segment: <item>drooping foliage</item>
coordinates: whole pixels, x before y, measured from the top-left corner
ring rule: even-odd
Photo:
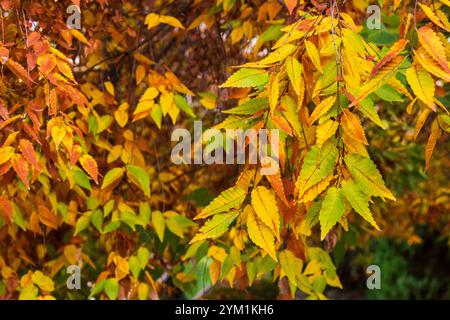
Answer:
[[[360,246],[370,237],[383,234],[406,239],[410,244],[421,242],[413,227],[419,224],[431,225],[446,239],[450,235],[448,173],[448,134],[450,127],[448,84],[450,80],[449,1],[381,1],[381,29],[368,28],[365,1],[188,0],[178,1],[60,1],[0,0],[1,15],[0,54],[1,69],[0,92],[0,297],[12,299],[90,298],[139,299],[200,296],[211,286],[247,288],[266,275],[279,284],[280,296],[294,297],[300,291],[309,298],[324,299],[326,286],[343,288],[329,252],[348,231],[357,230]],[[195,120],[202,120],[203,129],[279,129],[277,172],[273,175],[261,175],[265,161],[236,165],[176,164],[171,161],[171,132],[176,128],[193,129]],[[82,289],[73,291],[65,285],[72,264],[81,267]],[[68,27],[66,10],[71,4],[81,7],[81,30]]]

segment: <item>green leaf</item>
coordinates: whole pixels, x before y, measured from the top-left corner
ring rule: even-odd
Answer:
[[[93,211],[91,217],[91,221],[95,228],[100,232],[102,232],[103,217],[103,213],[101,210],[97,209],[98,210]]]
[[[153,120],[159,129],[161,129],[162,117],[162,113],[161,106],[158,104],[154,104],[151,110],[151,114],[150,114]]]
[[[344,159],[346,165],[355,181],[359,186],[361,190],[370,195],[384,197],[395,201],[396,199],[389,189],[387,189],[385,185],[382,177],[376,166],[373,161],[369,158],[356,154],[351,153],[346,155]]]
[[[129,268],[135,279],[138,279],[140,273],[142,268],[137,257],[135,256],[131,256],[128,263],[129,264]]]
[[[95,285],[90,294],[88,298],[90,299],[94,296],[98,294],[102,291],[104,290],[106,280],[102,280],[96,284]]]
[[[174,214],[167,218],[166,223],[168,229],[173,233],[181,238],[185,237],[184,236],[184,233],[188,227],[191,227],[197,225],[191,221],[193,220],[191,220],[178,214]]]
[[[392,102],[400,102],[404,101],[404,100],[400,94],[394,89],[390,86],[386,84],[379,88],[374,92],[379,98],[385,101]]]
[[[125,171],[125,169],[123,168],[114,168],[109,171],[106,174],[103,180],[102,184],[101,189],[104,189],[112,184],[118,180],[122,177]]]
[[[152,224],[155,230],[157,235],[161,242],[163,242],[164,237],[165,225],[165,220],[163,214],[159,211],[153,211],[151,216]]]
[[[211,219],[207,221],[195,236],[190,242],[191,243],[202,240],[210,238],[215,238],[219,237],[227,231],[229,226],[239,214],[239,211],[236,211],[223,214],[217,214]]]
[[[242,68],[236,72],[228,78],[226,82],[220,86],[221,88],[228,87],[237,87],[241,88],[246,87],[256,87],[264,85],[268,82],[269,77],[268,73],[262,70],[250,68]]]
[[[247,262],[246,267],[247,275],[249,282],[249,286],[251,286],[256,277],[257,272],[257,268],[255,263],[250,261],[251,262]]]
[[[13,203],[13,222],[18,226],[24,231],[26,231],[27,227],[27,225],[23,217],[22,213],[20,209],[17,205]]]
[[[294,297],[297,285],[296,284],[296,275],[301,272],[303,265],[303,261],[298,258],[289,250],[284,250],[279,254],[280,266],[281,264],[281,269],[286,275],[288,279],[289,284],[292,297]]]
[[[179,94],[175,94],[174,99],[176,105],[180,110],[184,112],[188,115],[193,118],[197,117],[196,116],[192,109],[192,108],[183,96]]]
[[[118,296],[119,290],[119,284],[117,280],[117,279],[110,278],[105,281],[104,290],[106,294],[110,300],[116,300]]]
[[[142,269],[144,269],[146,266],[150,258],[150,253],[148,249],[144,247],[142,247],[138,249],[137,256],[139,263]]]
[[[200,214],[193,219],[203,219],[209,216],[219,213],[227,211],[230,209],[242,204],[246,196],[246,192],[242,188],[236,187],[232,187],[226,190],[225,190],[217,197],[206,207],[202,210]]]
[[[74,236],[75,236],[88,227],[91,219],[90,220],[90,216],[87,214],[82,215],[77,221],[75,228]]]
[[[116,230],[120,227],[121,223],[120,219],[115,221],[113,221],[106,225],[104,229],[103,228],[103,233],[105,233],[106,234]]]
[[[77,167],[74,167],[72,173],[72,177],[75,183],[76,184],[81,187],[85,189],[90,191],[92,189],[91,186],[89,179],[85,172]]]
[[[345,197],[350,204],[353,209],[374,227],[378,230],[380,229],[375,221],[369,208],[369,199],[368,195],[364,194],[356,184],[353,180],[344,180],[341,184],[342,190]]]
[[[373,99],[368,98],[364,98],[360,103],[360,107],[359,111],[362,113],[373,122],[380,127],[384,129],[384,126],[375,108]]]
[[[108,216],[112,211],[114,207],[115,202],[114,199],[110,199],[112,200],[107,201],[103,207],[104,217]]]
[[[269,103],[268,98],[255,98],[240,105],[230,109],[222,111],[222,112],[226,114],[243,115],[252,115],[258,111],[268,109],[269,105]]]
[[[150,180],[147,172],[143,169],[137,166],[132,165],[128,165],[127,168],[127,174],[128,178],[142,190],[146,196],[150,196]]]
[[[281,99],[280,104],[287,110],[283,112],[283,114],[288,122],[292,128],[296,137],[301,137],[302,132],[301,129],[302,126],[300,122],[297,110],[297,104],[294,100],[293,98],[288,95],[284,95]]]
[[[150,206],[148,202],[141,202],[139,206],[139,217],[146,226],[149,223],[151,215],[151,210]]]
[[[321,229],[321,240],[323,240],[327,234],[343,215],[345,211],[344,199],[343,195],[342,190],[335,187],[330,187],[327,192],[325,197],[323,201],[321,210],[319,213],[319,218]]]

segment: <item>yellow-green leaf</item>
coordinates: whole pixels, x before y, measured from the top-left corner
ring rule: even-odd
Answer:
[[[321,240],[323,240],[328,233],[341,218],[345,211],[344,199],[343,195],[342,190],[335,187],[330,187],[327,192],[325,197],[322,203],[322,207],[319,213],[319,220],[321,228]]]
[[[199,219],[203,219],[209,216],[219,213],[227,211],[230,209],[242,204],[246,196],[246,192],[242,188],[238,187],[232,187],[226,190],[225,190],[217,197],[207,206],[194,218],[195,220]]]

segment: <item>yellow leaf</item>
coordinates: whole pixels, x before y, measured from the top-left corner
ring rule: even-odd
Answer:
[[[106,89],[108,93],[110,93],[113,97],[115,93],[115,92],[113,84],[109,81],[108,81],[104,83]]]
[[[311,61],[320,73],[323,73],[323,70],[321,66],[320,56],[318,51],[316,47],[311,41],[307,40],[305,43],[307,54]]]
[[[275,247],[275,238],[273,233],[271,229],[264,224],[261,220],[255,213],[251,206],[247,206],[244,210],[247,217],[247,230],[250,240],[266,252],[273,260],[278,261],[276,256]]]
[[[435,24],[448,32],[450,32],[450,25],[448,21],[443,15],[441,15],[437,16],[434,12],[434,10],[424,4],[418,3],[421,8],[428,18]],[[436,11],[439,12],[439,11],[440,10]]]
[[[423,26],[417,30],[418,34],[418,38],[423,47],[431,57],[435,59],[445,72],[450,73],[450,68],[446,56],[445,48],[437,34],[428,26]]]
[[[54,141],[57,148],[64,138],[64,137],[66,134],[66,130],[64,126],[62,125],[56,125],[52,127],[51,131],[51,135]]]
[[[309,119],[309,125],[311,125],[321,117],[327,112],[329,111],[334,104],[336,100],[336,96],[331,96],[321,101],[315,108]]]
[[[119,126],[123,128],[127,123],[128,121],[128,112],[124,110],[118,110],[114,112],[114,117],[116,121],[119,125]]]
[[[278,102],[279,94],[279,83],[278,74],[272,73],[269,80],[268,87],[269,102],[270,110],[271,114],[273,114],[276,108]]]
[[[167,24],[176,28],[185,29],[184,27],[179,20],[172,16],[160,15],[153,13],[151,13],[146,16],[145,23],[146,24],[148,29],[150,29],[162,23],[163,24]]]
[[[425,157],[426,163],[425,170],[429,169],[431,157],[433,153],[437,140],[441,137],[442,133],[442,132],[436,119],[435,119],[432,124],[430,136],[429,136],[425,150]]]
[[[434,103],[434,99],[435,87],[433,79],[430,74],[426,71],[419,65],[414,65],[406,70],[406,76],[408,83],[412,89],[415,95],[431,109],[435,112],[436,108]]]
[[[0,165],[10,160],[14,153],[14,148],[10,146],[0,147]]]
[[[302,67],[300,63],[297,59],[290,57],[288,57],[285,62],[286,70],[292,86],[298,97],[298,101],[301,102],[303,101],[305,89],[305,86],[302,74]]]
[[[149,293],[150,289],[148,285],[145,283],[139,283],[138,290],[138,299],[141,300],[147,300],[148,298]]]
[[[334,121],[330,119],[327,119],[326,121],[318,125],[317,129],[316,130],[316,142],[318,146],[319,150],[320,150],[323,144],[331,137],[335,134],[337,129],[339,125],[337,121]]]
[[[267,226],[272,230],[277,239],[280,239],[280,217],[278,209],[275,198],[271,192],[263,186],[260,186],[252,190],[251,197],[251,202],[254,210],[256,214],[261,220]]]
[[[88,41],[84,35],[81,32],[76,29],[70,29],[70,32],[75,38],[89,46],[90,45]]]
[[[321,194],[328,186],[333,179],[335,177],[331,175],[327,177],[318,183],[309,188],[310,189],[304,190],[303,186],[304,182],[303,181],[299,183],[299,190],[303,190],[305,191],[301,194],[299,194],[299,201],[304,203],[309,202],[315,200],[317,196]]]
[[[115,272],[115,276],[117,280],[120,280],[126,277],[129,273],[129,266],[128,261],[120,256],[119,257],[118,255],[113,258],[113,261],[116,266]]]
[[[425,49],[421,48],[420,48],[416,51],[414,51],[414,55],[417,60],[422,66],[424,68],[429,72],[433,74],[437,77],[447,82],[450,82],[450,73],[447,72],[443,70],[439,64],[429,55]]]
[[[297,50],[298,47],[292,44],[286,44],[271,53],[265,58],[259,61],[255,62],[246,63],[246,64],[240,66],[240,67],[251,68],[263,68],[271,64],[283,61],[285,59]]]
[[[47,276],[46,276],[40,271],[35,271],[32,276],[32,279],[33,283],[37,285],[41,290],[50,292],[55,290],[53,280]]]
[[[152,214],[151,218],[153,227],[154,227],[156,233],[161,242],[163,242],[164,236],[165,226],[165,222],[163,214],[159,211],[153,211]]]

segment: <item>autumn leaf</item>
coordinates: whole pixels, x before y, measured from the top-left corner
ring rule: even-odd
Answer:
[[[251,206],[247,206],[244,210],[246,214],[247,218],[247,229],[250,239],[254,243],[266,252],[274,261],[278,261],[275,251],[275,237],[272,230],[257,216]]]
[[[321,229],[321,240],[323,240],[328,233],[336,224],[345,212],[344,201],[342,190],[335,187],[329,187],[325,197],[322,203],[322,207],[319,213],[319,218]]]
[[[194,219],[203,219],[212,215],[223,212],[238,206],[242,204],[246,196],[245,192],[242,188],[238,187],[233,187],[224,191],[217,197],[197,215]]]
[[[363,191],[359,189],[358,185],[352,180],[345,180],[341,182],[342,190],[344,196],[348,202],[357,213],[367,221],[375,228],[380,231],[380,229],[375,221],[369,208],[369,198]]]
[[[220,86],[220,87],[224,88],[229,87],[237,87],[241,88],[246,87],[254,87],[261,86],[267,83],[269,79],[269,75],[265,72],[257,69],[246,68],[242,68],[229,77],[227,81]]]
[[[316,106],[309,119],[309,125],[311,125],[321,117],[327,112],[329,111],[334,104],[336,100],[336,96],[331,96],[323,100]]]
[[[239,211],[229,212],[230,213],[218,214],[214,215],[212,219],[211,219],[206,222],[195,236],[190,242],[191,243],[209,238],[215,238],[219,237],[227,231],[229,226],[239,214]]]
[[[125,169],[123,168],[114,168],[109,171],[108,171],[104,177],[102,184],[101,189],[104,189],[108,187],[118,180],[121,179],[125,171]]]
[[[251,197],[251,201],[254,211],[256,214],[266,226],[270,228],[277,239],[280,239],[280,218],[278,209],[275,198],[269,190],[262,186],[258,186],[258,187],[252,190]]]
[[[442,132],[436,119],[432,124],[431,128],[431,132],[428,139],[425,150],[425,156],[426,164],[425,169],[428,170],[430,166],[430,163],[431,157],[435,148],[437,140],[441,137],[442,133]]]
[[[375,74],[387,63],[397,56],[405,47],[408,42],[408,40],[404,39],[400,39],[392,46],[383,58],[379,61],[377,63],[373,68],[369,76],[369,80],[374,77]]]
[[[396,200],[392,193],[386,187],[383,180],[381,175],[376,166],[370,158],[361,156],[356,154],[347,154],[344,158],[346,164],[353,178],[358,184],[364,192],[368,193],[374,196],[378,196],[387,198],[395,201]]]
[[[81,165],[83,168],[95,182],[97,185],[98,183],[98,167],[96,162],[94,158],[87,154],[83,154],[79,160]]]
[[[415,95],[431,109],[435,112],[436,108],[433,100],[435,89],[434,82],[430,74],[423,69],[419,65],[409,67],[406,72],[406,76],[407,80],[413,91]]]
[[[428,26],[423,26],[417,30],[418,34],[418,39],[429,55],[433,57],[438,63],[442,68],[442,69],[448,73],[450,73],[450,69],[449,64],[446,56],[445,49],[440,39],[434,31]]]

